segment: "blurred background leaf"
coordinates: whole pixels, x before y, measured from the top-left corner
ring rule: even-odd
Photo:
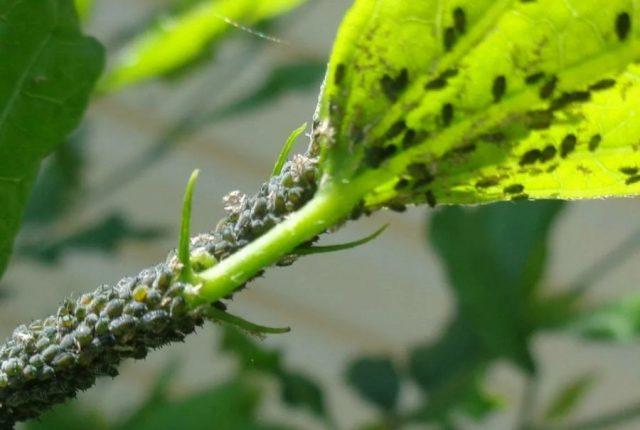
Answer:
[[[93,251],[99,251],[109,254],[113,254],[123,242],[131,240],[140,240],[144,241],[159,238],[165,233],[165,229],[154,227],[133,225],[126,217],[118,213],[113,213],[105,216],[91,225],[84,227],[80,230],[56,239],[45,238],[45,240],[28,244],[21,244],[18,250],[19,255],[28,257],[47,264],[54,264],[67,252],[76,250]]]
[[[237,25],[250,27],[260,22],[280,15],[302,4],[306,0],[202,0],[188,5],[175,15],[165,17],[126,46],[102,82],[102,89],[109,91],[115,91],[132,84],[151,78],[165,75],[199,58],[203,53],[211,49],[212,44],[219,40]]]
[[[372,403],[382,410],[393,411],[397,405],[400,388],[400,377],[394,363],[390,359],[382,357],[363,357],[352,362],[347,369],[346,379],[362,398]]]
[[[32,186],[43,158],[58,146],[79,122],[95,82],[103,67],[103,50],[98,42],[81,34],[71,0],[45,1],[0,2],[0,14],[4,17],[0,23],[0,54],[5,65],[0,72],[0,109],[2,113],[0,120],[0,198],[3,203],[0,207],[0,275],[4,272],[13,247],[14,239],[19,229]]]
[[[584,374],[566,384],[560,391],[555,394],[545,414],[546,420],[555,420],[567,418],[580,404],[580,403],[589,392],[596,380],[592,374]]]

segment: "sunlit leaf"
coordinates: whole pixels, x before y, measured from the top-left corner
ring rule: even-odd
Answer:
[[[640,66],[633,63],[640,59],[640,13],[633,0],[563,2],[555,0],[522,1],[496,0],[424,1],[358,0],[341,27],[330,64],[330,69],[319,108],[318,133],[323,141],[327,159],[327,173],[337,179],[367,178],[359,182],[373,190],[366,199],[370,206],[407,202],[450,203],[471,203],[532,198],[586,198],[640,194],[640,120]]]
[[[586,395],[592,387],[594,383],[594,378],[592,374],[587,374],[573,380],[556,393],[551,402],[545,414],[546,419],[555,420],[566,417],[577,408]]]
[[[74,6],[71,0],[0,0],[0,56],[2,63],[0,70],[0,203],[0,274],[4,271],[13,245],[14,238],[19,228],[33,183],[42,159],[64,141],[65,137],[77,124],[86,106],[89,95],[102,68],[103,60],[103,50],[95,40],[83,36],[79,30]]]
[[[264,20],[276,17],[302,4],[305,0],[201,0],[186,8],[176,15],[164,18],[154,26],[136,38],[126,46],[105,78],[102,85],[104,89],[112,91],[137,82],[166,74],[186,64],[199,56],[202,51],[208,49],[212,43],[218,40],[234,29],[234,25],[251,26]]]
[[[94,0],[74,0],[76,8],[78,15],[83,21],[87,19],[90,15],[94,5]]]

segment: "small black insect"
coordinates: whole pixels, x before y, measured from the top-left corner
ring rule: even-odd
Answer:
[[[597,134],[591,137],[589,144],[589,149],[592,153],[593,152],[598,148],[602,140],[602,136],[599,134]]]
[[[519,166],[523,166],[536,163],[536,162],[542,158],[542,152],[538,149],[532,149],[523,154],[519,162]]]
[[[529,75],[525,78],[525,83],[528,85],[532,85],[536,84],[542,79],[546,76],[544,72],[538,72],[533,74]]]
[[[603,79],[591,85],[589,88],[590,91],[598,91],[608,89],[616,85],[616,80],[612,79]]]
[[[560,154],[562,158],[566,158],[570,153],[574,151],[577,143],[577,139],[575,135],[571,134],[568,134],[563,140],[560,147]]]
[[[406,88],[409,82],[409,77],[408,70],[405,68],[400,72],[396,78],[392,78],[390,75],[386,74],[384,76],[380,81],[382,89],[387,98],[392,101],[396,101],[400,95]]]
[[[443,39],[444,48],[447,52],[451,51],[455,44],[457,40],[457,36],[456,29],[453,27],[448,27],[444,30]]]
[[[542,86],[540,90],[539,95],[541,99],[547,99],[551,97],[556,88],[558,82],[558,78],[554,75]]]
[[[628,12],[623,12],[616,17],[615,26],[616,33],[620,41],[625,41],[627,38],[631,30],[631,18]]]
[[[441,114],[442,123],[444,127],[448,127],[451,123],[453,119],[454,113],[454,108],[452,104],[451,103],[447,103],[442,107]]]
[[[525,188],[523,185],[519,184],[514,184],[504,188],[504,193],[509,194],[518,194],[523,192]]]
[[[463,34],[466,32],[467,24],[466,15],[464,11],[461,7],[457,7],[459,8],[454,9],[453,13],[454,25],[455,29],[459,34]]]
[[[502,75],[495,78],[493,82],[492,91],[493,97],[495,102],[499,102],[504,95],[507,89],[507,82],[505,76]]]
[[[540,161],[543,163],[548,161],[554,158],[557,152],[556,148],[552,145],[547,145],[543,150],[541,154]]]
[[[637,174],[639,169],[636,167],[624,167],[619,169],[620,172],[626,175],[635,175]]]

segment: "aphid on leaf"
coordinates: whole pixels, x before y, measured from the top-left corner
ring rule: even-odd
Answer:
[[[616,18],[615,27],[616,33],[620,41],[625,41],[627,38],[631,30],[631,18],[628,12],[624,12],[619,14]]]

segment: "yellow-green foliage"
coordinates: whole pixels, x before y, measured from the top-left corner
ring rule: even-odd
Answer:
[[[358,0],[340,29],[319,109],[319,120],[329,132],[328,171],[336,176],[355,177],[375,167],[395,174],[366,198],[370,206],[428,201],[432,203],[473,203],[526,198],[558,198],[573,199],[640,194],[640,66],[633,64],[640,59],[640,10],[633,0],[581,1],[541,0],[520,1],[490,0],[422,1]]]

